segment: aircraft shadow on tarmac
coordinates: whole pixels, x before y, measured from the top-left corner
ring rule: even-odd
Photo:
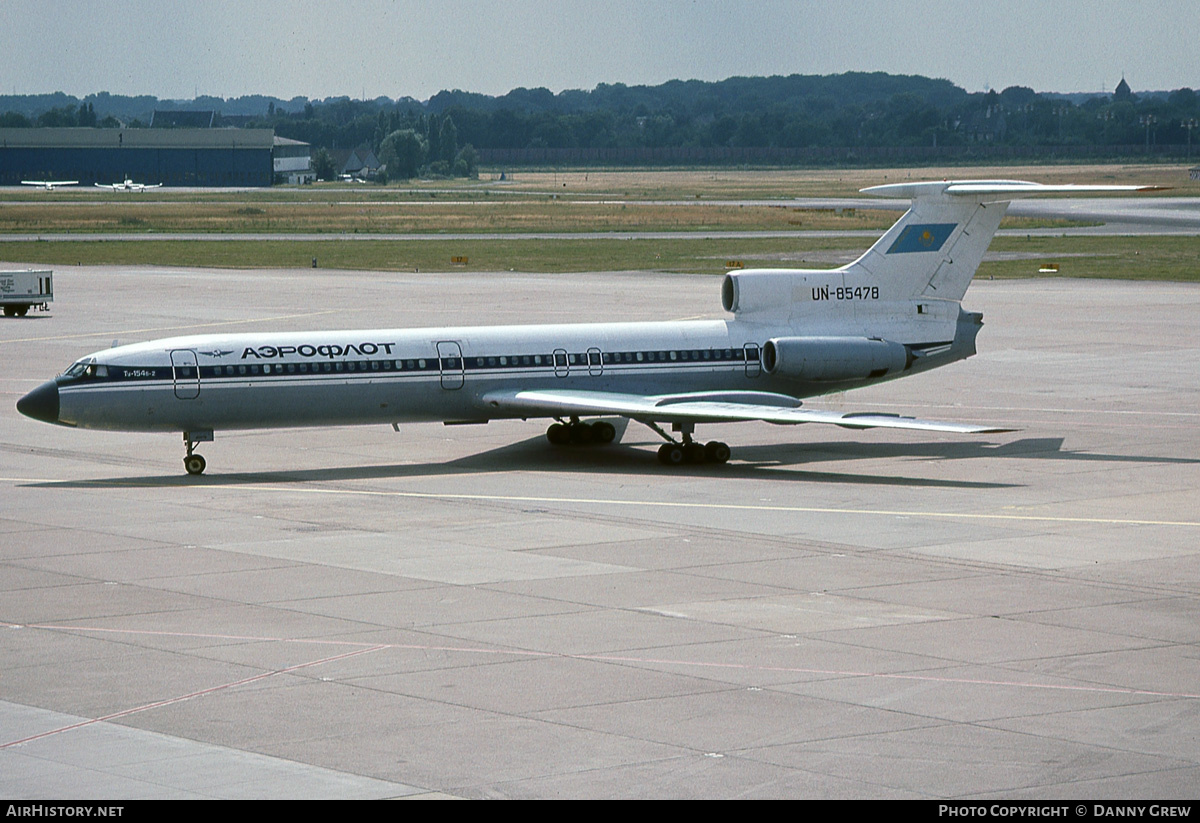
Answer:
[[[1079,461],[1155,463],[1200,463],[1196,459],[1106,454],[1063,450],[1063,438],[1026,438],[1001,444],[976,441],[962,442],[878,443],[833,441],[737,447],[734,460],[723,465],[700,464],[668,468],[659,464],[651,442],[638,440],[605,447],[551,447],[540,436],[442,463],[417,463],[256,472],[213,473],[201,476],[171,475],[46,482],[28,485],[53,488],[233,486],[255,484],[414,478],[527,471],[612,474],[660,474],[670,477],[684,476],[802,482],[938,488],[988,489],[1011,488],[1021,484],[914,477],[892,474],[816,471],[797,467],[841,461],[870,459],[915,460],[966,460],[984,458],[1007,458]]]

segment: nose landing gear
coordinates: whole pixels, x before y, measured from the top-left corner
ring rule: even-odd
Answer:
[[[186,449],[186,455],[184,459],[185,470],[189,475],[197,476],[203,473],[206,467],[205,457],[195,454],[193,450],[196,444],[203,442],[212,442],[215,434],[211,431],[183,432],[183,437]]]

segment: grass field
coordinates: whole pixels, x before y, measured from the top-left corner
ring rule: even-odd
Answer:
[[[855,229],[884,229],[895,220],[896,212],[867,210],[798,209],[781,206],[744,206],[715,203],[674,205],[635,202],[617,203],[542,199],[493,198],[489,201],[433,200],[400,203],[360,202],[336,203],[292,202],[270,203],[197,203],[178,201],[145,202],[16,204],[0,206],[0,234],[57,233],[327,233],[340,234],[664,231],[736,231],[806,229],[834,230]]]
[[[308,267],[315,257],[321,267],[363,270],[587,271],[654,270],[719,274],[732,259],[749,266],[832,266],[870,245],[866,237],[713,240],[705,235],[715,231],[884,231],[897,217],[896,211],[797,208],[786,205],[742,205],[729,200],[856,195],[866,185],[942,178],[1013,178],[1049,182],[1135,183],[1176,186],[1172,193],[1200,196],[1200,184],[1189,180],[1186,167],[1162,165],[1079,166],[985,168],[836,170],[754,169],[530,171],[507,175],[504,182],[487,173],[479,181],[432,181],[396,186],[315,186],[239,191],[175,191],[163,189],[136,196],[95,190],[9,191],[0,196],[0,234],[138,234],[137,241],[4,242],[0,248],[7,265],[167,265],[252,268]],[[1037,237],[995,239],[990,247],[997,259],[984,262],[979,277],[1036,276],[1041,262],[1058,262],[1060,276],[1200,281],[1200,243],[1189,237]],[[227,233],[316,235],[594,233],[623,232],[679,232],[671,240],[596,238],[539,240],[526,238],[369,240],[218,240]],[[1004,228],[1065,227],[1079,223],[1006,218]],[[176,241],[150,239],[156,233],[214,234],[214,240]]]
[[[747,267],[772,266],[831,267],[865,249],[870,240],[860,237],[809,239],[759,239],[715,240],[698,237],[666,240],[622,239],[365,241],[335,240],[317,242],[257,241],[18,242],[2,244],[0,252],[7,260],[32,265],[165,265],[243,268],[301,268],[311,266],[314,257],[320,267],[369,271],[444,271],[448,270],[562,272],[655,270],[719,275],[726,271],[726,262],[737,260]],[[1192,237],[1040,237],[1029,238],[995,238],[990,251],[1012,259],[988,260],[980,266],[978,277],[1036,277],[1042,263],[1057,263],[1059,276],[1200,282],[1200,243]]]

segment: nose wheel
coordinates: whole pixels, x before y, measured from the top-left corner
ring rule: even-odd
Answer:
[[[204,457],[198,454],[190,454],[184,458],[184,464],[186,472],[190,475],[199,475],[203,473],[206,467],[206,461]]]
[[[198,431],[196,432],[184,432],[183,437],[186,449],[186,455],[184,459],[184,465],[186,473],[193,476],[201,475],[205,470],[206,462],[204,457],[194,452],[194,447],[201,442],[212,442],[214,438],[213,431]]]

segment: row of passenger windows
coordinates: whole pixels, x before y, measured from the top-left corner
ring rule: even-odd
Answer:
[[[545,355],[517,355],[461,358],[455,357],[394,360],[344,361],[274,364],[246,364],[206,367],[201,370],[202,376],[207,377],[270,374],[303,374],[374,371],[410,371],[465,370],[506,368],[583,366],[613,365],[658,362],[742,362],[745,358],[743,349],[708,349],[611,353],[602,353],[596,350],[586,353],[570,353],[562,352]],[[193,375],[180,372],[180,376],[189,377]]]
[[[465,358],[466,368],[507,368],[533,366],[578,366],[615,365],[648,362],[715,361],[720,362],[739,361],[744,360],[744,351],[740,349],[716,349],[624,352],[602,352],[596,348],[584,353],[569,353],[562,351],[549,355],[520,355]]]
[[[519,355],[459,358],[455,357],[410,359],[399,360],[344,361],[274,364],[243,364],[201,368],[201,375],[206,377],[270,374],[306,374],[372,371],[419,371],[491,369],[502,368],[585,366],[612,365],[660,362],[742,362],[745,358],[743,349],[600,353],[597,349],[587,353],[558,353],[546,355]],[[179,376],[192,377],[192,373],[179,370]]]
[[[601,365],[616,366],[627,364],[684,362],[741,362],[756,359],[755,353],[739,349],[713,349],[623,352],[601,352],[595,349],[585,353],[568,353],[564,351],[541,355],[510,355],[506,356],[423,358],[350,361],[330,361],[291,363],[243,363],[218,366],[205,366],[198,369],[200,378],[213,378],[262,375],[328,374],[358,372],[403,372],[479,370],[506,368],[553,368],[560,370],[569,366],[595,368]],[[114,370],[114,377],[128,379],[194,379],[197,375],[197,367],[179,366],[174,369],[129,367]],[[81,362],[66,373],[72,377],[106,377],[103,366],[85,367]]]
[[[439,362],[435,357],[405,360],[343,361],[332,361],[307,363],[261,364],[254,363],[200,368],[201,374],[204,377],[218,377],[252,375],[311,374],[377,371],[435,371],[439,369]],[[177,373],[183,377],[192,377],[195,369],[180,369]],[[458,359],[448,359],[446,368],[459,369]]]

